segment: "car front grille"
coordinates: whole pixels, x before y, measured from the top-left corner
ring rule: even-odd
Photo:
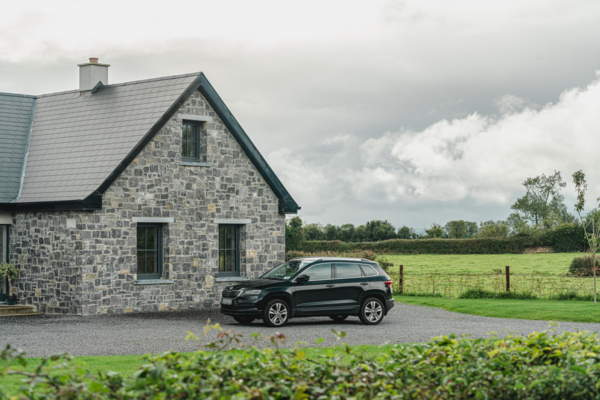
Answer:
[[[240,293],[242,291],[238,290],[231,290],[225,289],[222,293],[222,297],[229,298],[233,298],[237,297]]]

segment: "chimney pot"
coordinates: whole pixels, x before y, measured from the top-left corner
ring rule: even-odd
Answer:
[[[89,58],[89,62],[92,63],[98,63],[99,59],[100,58]]]

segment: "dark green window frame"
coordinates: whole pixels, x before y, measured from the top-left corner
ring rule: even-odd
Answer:
[[[162,277],[163,263],[163,224],[137,223],[136,241],[137,269],[137,279],[159,279]]]
[[[0,239],[2,242],[0,248],[0,262],[8,263],[9,259],[8,249],[9,241],[8,234],[9,236],[9,225],[0,225]],[[9,293],[8,292],[8,283],[6,278],[0,278],[0,285],[2,285],[2,292],[5,293],[0,293],[0,301],[5,301],[8,297]]]
[[[184,120],[182,124],[182,148],[181,146],[182,161],[195,162],[200,161],[200,140],[201,122],[187,121]]]
[[[219,225],[219,277],[238,276],[240,275],[240,242],[241,236],[240,234],[241,226],[237,225]]]

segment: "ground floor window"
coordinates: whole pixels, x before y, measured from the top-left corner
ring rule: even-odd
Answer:
[[[0,262],[8,263],[8,225],[0,225]],[[8,283],[5,277],[0,279],[0,301],[4,301],[8,296]]]
[[[240,227],[236,225],[219,225],[219,276],[240,276]]]
[[[163,256],[162,224],[146,224],[138,223],[137,228],[137,275],[138,279],[158,279],[162,276]]]

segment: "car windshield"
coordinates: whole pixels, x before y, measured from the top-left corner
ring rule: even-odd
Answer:
[[[304,262],[291,260],[277,266],[261,276],[261,278],[270,279],[289,279],[297,273],[302,268],[309,264],[308,262]]]

